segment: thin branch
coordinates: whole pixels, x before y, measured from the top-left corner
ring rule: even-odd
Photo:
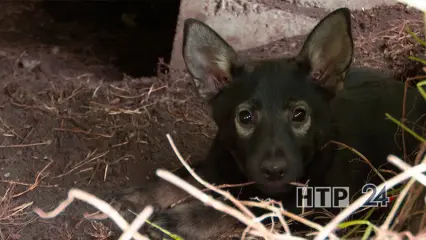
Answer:
[[[147,207],[143,209],[143,210],[134,220],[130,225],[125,232],[123,232],[119,239],[120,240],[130,240],[137,232],[149,217],[153,212],[154,210],[152,206],[147,206]]]
[[[426,186],[426,178],[423,174],[419,174],[417,175],[411,179],[409,181],[402,191],[400,193],[393,207],[384,222],[380,228],[382,230],[387,230],[389,227],[391,222],[394,218],[398,209],[400,207],[408,192],[416,180],[420,182],[424,185]],[[389,161],[393,163],[396,166],[403,170],[408,170],[411,166],[408,164],[404,162],[393,156],[389,156]],[[426,163],[426,158],[425,158],[422,163]]]
[[[129,230],[129,225],[123,217],[110,205],[104,201],[91,194],[81,190],[73,188],[73,189],[69,190],[68,194],[68,198],[58,205],[55,209],[50,212],[44,212],[41,208],[36,208],[32,210],[42,218],[53,218],[60,214],[67,207],[75,200],[73,199],[78,199],[86,202],[97,208],[109,216],[125,233]],[[135,232],[133,237],[138,240],[149,240],[147,237],[143,236],[137,232]],[[144,215],[144,217],[151,211],[152,213],[152,206],[147,206],[148,210],[141,211]],[[141,218],[137,218],[138,222],[134,224],[136,224],[142,220]]]
[[[212,207],[217,210],[225,213],[236,218],[240,221],[246,225],[255,229],[261,232],[262,236],[267,239],[276,239],[273,233],[269,232],[260,222],[255,221],[236,209],[225,204],[215,199],[188,183],[184,180],[178,177],[172,173],[166,170],[162,169],[157,169],[156,174],[160,177],[184,190],[207,205]],[[291,236],[286,235],[290,238]],[[300,239],[299,237],[295,239]]]
[[[313,240],[319,240],[324,239],[335,229],[338,224],[344,220],[365,203],[365,201],[374,193],[371,191],[369,191],[363,195],[337,215],[331,222],[327,224],[324,228]],[[426,171],[426,164],[421,164],[407,170],[404,172],[392,178],[381,184],[376,188],[381,189],[385,188],[389,189],[409,178],[414,176],[415,174],[420,173]],[[392,155],[387,158],[389,159],[392,158]]]
[[[220,194],[225,197],[231,201],[246,214],[252,218],[255,218],[255,215],[247,208],[243,205],[237,200],[228,192],[221,190],[207,182],[197,175],[186,162],[180,153],[170,135],[171,134],[167,134],[166,136],[174,152],[180,161],[183,165],[194,178],[200,183],[211,190],[212,190]]]

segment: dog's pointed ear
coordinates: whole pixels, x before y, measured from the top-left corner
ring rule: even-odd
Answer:
[[[188,71],[191,75],[201,97],[206,99],[210,99],[216,95],[224,85],[231,81],[231,69],[237,58],[236,52],[222,37],[206,24],[196,19],[189,18],[185,20],[183,32],[183,45],[182,54]]]
[[[322,19],[314,28],[308,36],[296,60],[309,68],[311,72],[315,77],[316,81],[328,90],[333,93],[343,86],[343,78],[341,77],[351,65],[353,56],[353,39],[351,29],[350,9],[346,8],[341,8],[332,12]]]

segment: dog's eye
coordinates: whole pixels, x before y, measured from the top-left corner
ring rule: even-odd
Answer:
[[[238,113],[238,118],[241,124],[246,125],[251,124],[253,121],[253,117],[252,112],[251,112],[248,110],[243,110]]]
[[[292,121],[295,122],[301,122],[305,121],[307,115],[305,110],[301,108],[296,108],[293,112]]]

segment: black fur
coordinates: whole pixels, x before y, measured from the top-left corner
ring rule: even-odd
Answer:
[[[331,13],[319,22],[308,37],[299,54],[292,58],[271,59],[260,61],[240,59],[232,48],[206,24],[194,19],[185,20],[183,54],[187,68],[194,80],[201,96],[211,104],[212,116],[219,129],[207,157],[195,170],[206,180],[216,184],[236,184],[254,180],[256,185],[228,189],[241,199],[248,199],[252,197],[271,198],[281,201],[286,209],[299,214],[301,210],[295,206],[295,189],[289,182],[294,181],[303,182],[309,179],[311,186],[349,186],[352,198],[367,180],[372,168],[362,161],[351,161],[358,157],[349,150],[339,150],[335,144],[326,144],[331,140],[342,142],[359,151],[377,168],[386,163],[387,154],[403,155],[401,148],[401,137],[395,137],[398,127],[384,116],[386,112],[399,119],[402,112],[403,84],[373,70],[352,68],[353,43],[351,31],[350,14],[348,8],[341,8]],[[168,209],[167,206],[185,196],[183,191],[161,180],[156,180],[146,187],[122,195],[119,201],[130,203],[138,213],[146,204],[153,204],[161,210],[152,217],[152,221],[187,240],[215,239],[233,224],[236,220],[202,204],[198,201],[193,201]],[[409,88],[407,95],[407,118],[414,122],[426,112],[426,105],[416,89]],[[418,142],[406,133],[406,146],[410,153],[418,147]],[[165,237],[156,230],[145,227],[146,231],[155,239]],[[179,175],[192,181],[184,168]],[[380,183],[374,176],[369,182]]]

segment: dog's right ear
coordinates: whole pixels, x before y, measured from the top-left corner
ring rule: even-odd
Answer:
[[[183,46],[182,53],[188,72],[191,74],[200,95],[202,97],[208,100],[215,96],[225,84],[231,81],[231,71],[232,65],[236,62],[237,58],[235,50],[217,33],[211,28],[204,23],[195,19],[190,18],[185,20],[183,32]]]
[[[308,36],[297,58],[300,62],[309,67],[311,72],[318,73],[317,83],[328,90],[332,93],[335,94],[337,90],[343,86],[343,78],[335,77],[342,74],[350,67],[352,62],[354,49],[351,27],[351,19],[350,10],[347,8],[340,8],[330,13],[321,20],[314,28]]]

